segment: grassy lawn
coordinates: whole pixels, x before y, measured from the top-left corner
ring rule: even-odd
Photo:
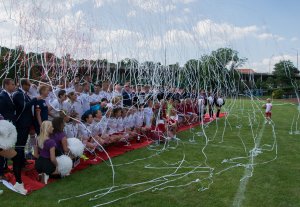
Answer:
[[[25,197],[9,191],[0,185],[4,192],[0,197],[0,206],[32,207],[37,206],[94,206],[118,199],[128,197],[106,206],[142,206],[153,207],[162,206],[166,207],[183,206],[214,206],[218,207],[233,206],[235,200],[242,201],[240,206],[249,207],[292,207],[300,206],[300,165],[299,161],[300,143],[300,135],[290,134],[293,118],[297,118],[298,112],[296,105],[277,101],[273,102],[273,125],[264,125],[262,102],[241,99],[234,101],[227,101],[226,110],[229,110],[229,116],[213,122],[206,127],[200,127],[180,133],[178,137],[182,139],[179,143],[173,142],[164,149],[164,145],[150,147],[133,151],[112,159],[115,173],[115,186],[110,193],[102,196],[94,197],[98,194],[105,192],[99,190],[112,186],[112,169],[109,162],[94,166],[51,184],[44,188]],[[242,178],[248,179],[243,193],[237,194]],[[76,196],[97,190],[99,191],[80,197],[75,198]],[[255,144],[258,146],[251,157],[249,152],[254,148]],[[73,197],[73,198],[59,203],[58,199]],[[204,131],[206,136],[198,133]],[[298,120],[298,128],[300,128],[300,120]],[[129,186],[123,184],[138,184]],[[296,127],[294,122],[292,131]],[[189,141],[194,138],[194,142]],[[94,198],[98,199],[88,201]]]

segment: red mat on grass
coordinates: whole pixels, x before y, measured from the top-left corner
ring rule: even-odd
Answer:
[[[22,179],[25,187],[28,191],[28,195],[32,192],[40,189],[46,186],[37,180],[38,174],[34,168],[34,159],[27,162],[31,163],[25,167],[27,168],[22,171]],[[145,141],[138,143],[135,141],[131,141],[131,146],[126,146],[123,144],[114,145],[106,147],[105,149],[110,158],[115,157],[136,149],[143,148],[151,144],[153,142],[145,140]],[[71,173],[81,170],[86,169],[87,167],[101,163],[104,160],[108,160],[108,157],[105,152],[97,152],[96,156],[92,154],[87,154],[87,157],[89,157],[89,160],[85,160],[81,159],[79,164],[73,169]],[[200,122],[191,125],[180,127],[178,130],[178,132],[184,131],[197,126],[201,124]],[[12,172],[4,174],[10,183],[15,184],[15,178]],[[205,123],[209,122],[209,118],[208,114],[206,114],[204,122]],[[49,179],[49,183],[56,181],[58,179]],[[226,113],[220,113],[220,117],[224,117]],[[8,167],[11,169],[13,166]]]

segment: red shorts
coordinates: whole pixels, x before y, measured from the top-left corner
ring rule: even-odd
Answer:
[[[266,111],[265,116],[271,118],[271,112],[267,112]]]

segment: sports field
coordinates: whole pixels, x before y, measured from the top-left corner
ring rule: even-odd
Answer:
[[[165,206],[194,206],[217,207],[232,206],[255,207],[293,207],[300,206],[300,164],[299,160],[300,144],[300,135],[295,133],[300,127],[300,121],[296,122],[299,112],[296,104],[277,101],[273,101],[272,124],[264,124],[264,112],[262,108],[263,101],[254,100],[238,99],[227,101],[225,108],[228,112],[228,116],[212,123],[183,132],[178,135],[181,141],[173,141],[168,144],[153,145],[149,147],[133,151],[112,159],[115,175],[114,188],[108,188],[113,186],[112,170],[109,161],[76,173],[50,184],[46,187],[27,196],[22,196],[6,189],[0,185],[4,192],[0,197],[0,206],[32,207],[37,206],[74,206],[82,207],[97,206],[120,199],[106,206],[145,206],[150,207]],[[95,192],[79,197],[74,197],[93,191]],[[70,198],[59,203],[58,199]]]

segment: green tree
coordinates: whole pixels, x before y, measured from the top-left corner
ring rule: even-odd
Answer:
[[[290,86],[291,84],[291,79],[294,79],[295,75],[299,73],[299,71],[290,60],[281,60],[281,61],[275,64],[273,74],[275,77],[276,83],[280,86]]]
[[[182,75],[185,76],[184,85],[189,85],[193,88],[210,90],[213,89],[226,89],[231,91],[236,90],[239,83],[241,79],[239,73],[235,69],[238,67],[243,65],[247,60],[246,58],[241,58],[236,50],[229,48],[219,48],[208,55],[204,55],[199,59],[194,59],[188,60],[184,66],[184,70]]]
[[[266,83],[268,89],[270,89],[274,88],[275,84],[275,81],[273,77],[268,77],[265,83]]]

